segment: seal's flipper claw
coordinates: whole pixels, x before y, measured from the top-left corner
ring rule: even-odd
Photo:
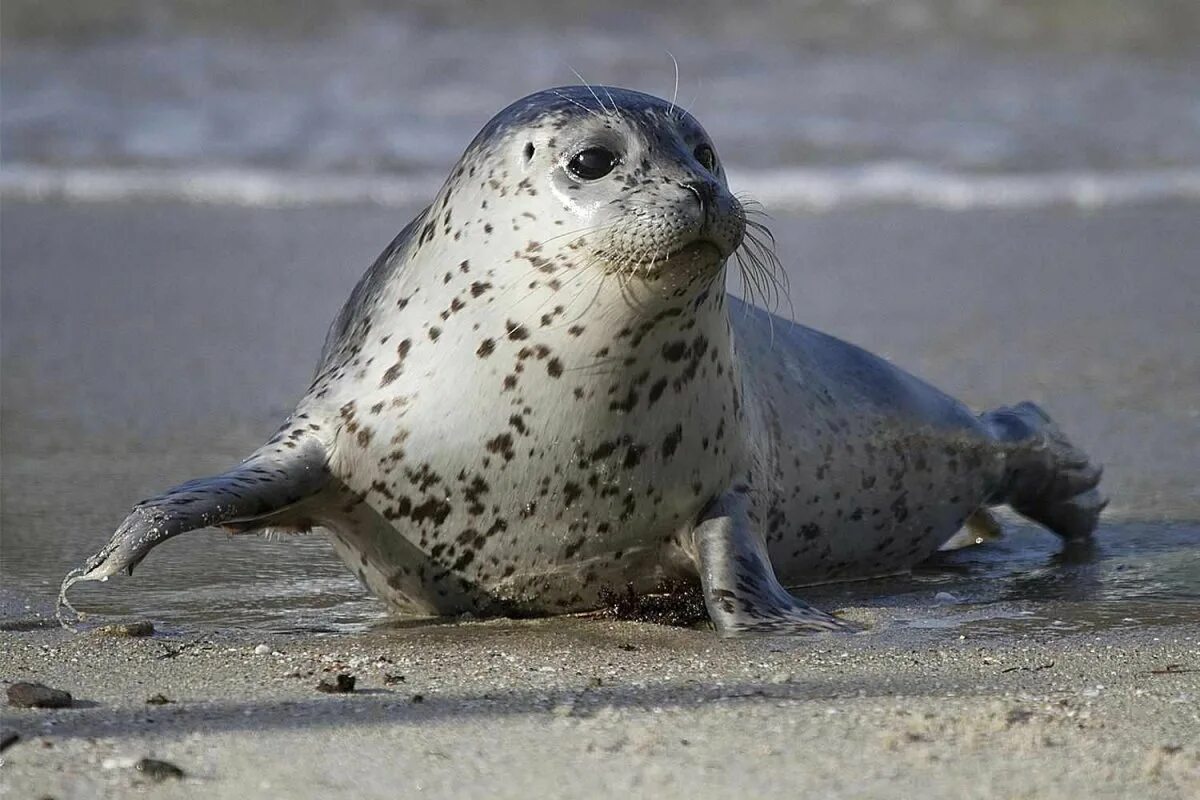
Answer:
[[[778,582],[761,539],[753,529],[745,509],[745,498],[741,495],[729,495],[719,499],[708,509],[692,532],[692,554],[699,570],[706,606],[714,626],[719,634],[726,637],[755,634],[764,635],[785,635],[856,631],[856,627],[808,605],[792,595]]]
[[[313,437],[279,435],[237,467],[216,476],[189,481],[157,497],[139,503],[126,518],[105,546],[77,569],[70,572],[62,583],[58,600],[58,618],[65,626],[64,609],[80,616],[67,599],[67,591],[77,582],[102,581],[124,570],[130,574],[154,547],[182,533],[211,526],[232,524],[243,530],[253,529],[260,520],[277,526],[288,508],[318,492],[328,484],[325,447]],[[290,433],[286,425],[282,433]]]
[[[1004,537],[1004,528],[1000,520],[990,510],[981,507],[971,514],[964,522],[963,527],[948,540],[939,547],[939,551],[950,551],[998,541]]]

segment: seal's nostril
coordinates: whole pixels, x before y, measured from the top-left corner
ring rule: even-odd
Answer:
[[[706,213],[711,209],[714,199],[714,193],[713,188],[708,182],[692,181],[680,183],[681,187],[693,193],[697,198],[702,212]]]

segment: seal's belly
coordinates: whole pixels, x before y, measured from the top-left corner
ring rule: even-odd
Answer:
[[[368,507],[362,508],[352,521],[344,519],[327,525],[335,552],[370,590],[398,612],[449,616],[466,612],[488,614],[568,613],[598,608],[606,594],[631,588],[638,592],[652,592],[680,576],[671,558],[670,536],[680,526],[647,526],[639,520],[622,535],[606,539],[603,532],[593,532],[591,546],[585,551],[571,543],[578,540],[535,525],[516,529],[519,547],[507,547],[495,542],[480,542],[475,550],[452,550],[437,543],[426,551],[411,540],[409,531],[399,529]],[[472,552],[480,567],[472,569],[458,558],[448,560],[447,553]]]
[[[555,465],[543,469],[527,464],[483,476],[431,456],[395,486],[380,477],[364,488],[353,485],[337,516],[322,521],[338,554],[367,588],[400,612],[443,615],[468,612],[492,614],[563,613],[596,608],[607,591],[652,591],[679,572],[673,562],[674,534],[694,520],[698,512],[730,483],[730,470],[694,469],[699,459],[679,459],[687,471],[678,477],[662,464],[649,464],[647,474],[625,469],[619,482],[595,481],[594,487]],[[603,447],[598,456],[629,461],[624,449]],[[578,464],[568,451],[559,456],[558,464]],[[587,469],[602,471],[593,461]]]

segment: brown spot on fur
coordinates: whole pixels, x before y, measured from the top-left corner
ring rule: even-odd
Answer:
[[[489,452],[502,455],[506,461],[511,461],[514,456],[513,441],[512,435],[506,432],[501,434],[486,442],[486,448]]]
[[[682,425],[676,425],[676,427],[664,438],[661,449],[662,454],[664,458],[669,458],[673,456],[682,437]]]

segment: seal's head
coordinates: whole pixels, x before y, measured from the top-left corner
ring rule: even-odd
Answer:
[[[663,280],[676,285],[701,276],[714,276],[741,245],[747,224],[744,208],[728,189],[722,166],[710,137],[690,114],[669,102],[638,92],[610,87],[571,86],[547,90],[523,98],[502,111],[485,126],[464,155],[459,173],[481,171],[510,196],[526,195],[537,200],[539,226],[553,225],[557,248],[568,247],[573,251],[572,266],[585,266],[643,282]]]

